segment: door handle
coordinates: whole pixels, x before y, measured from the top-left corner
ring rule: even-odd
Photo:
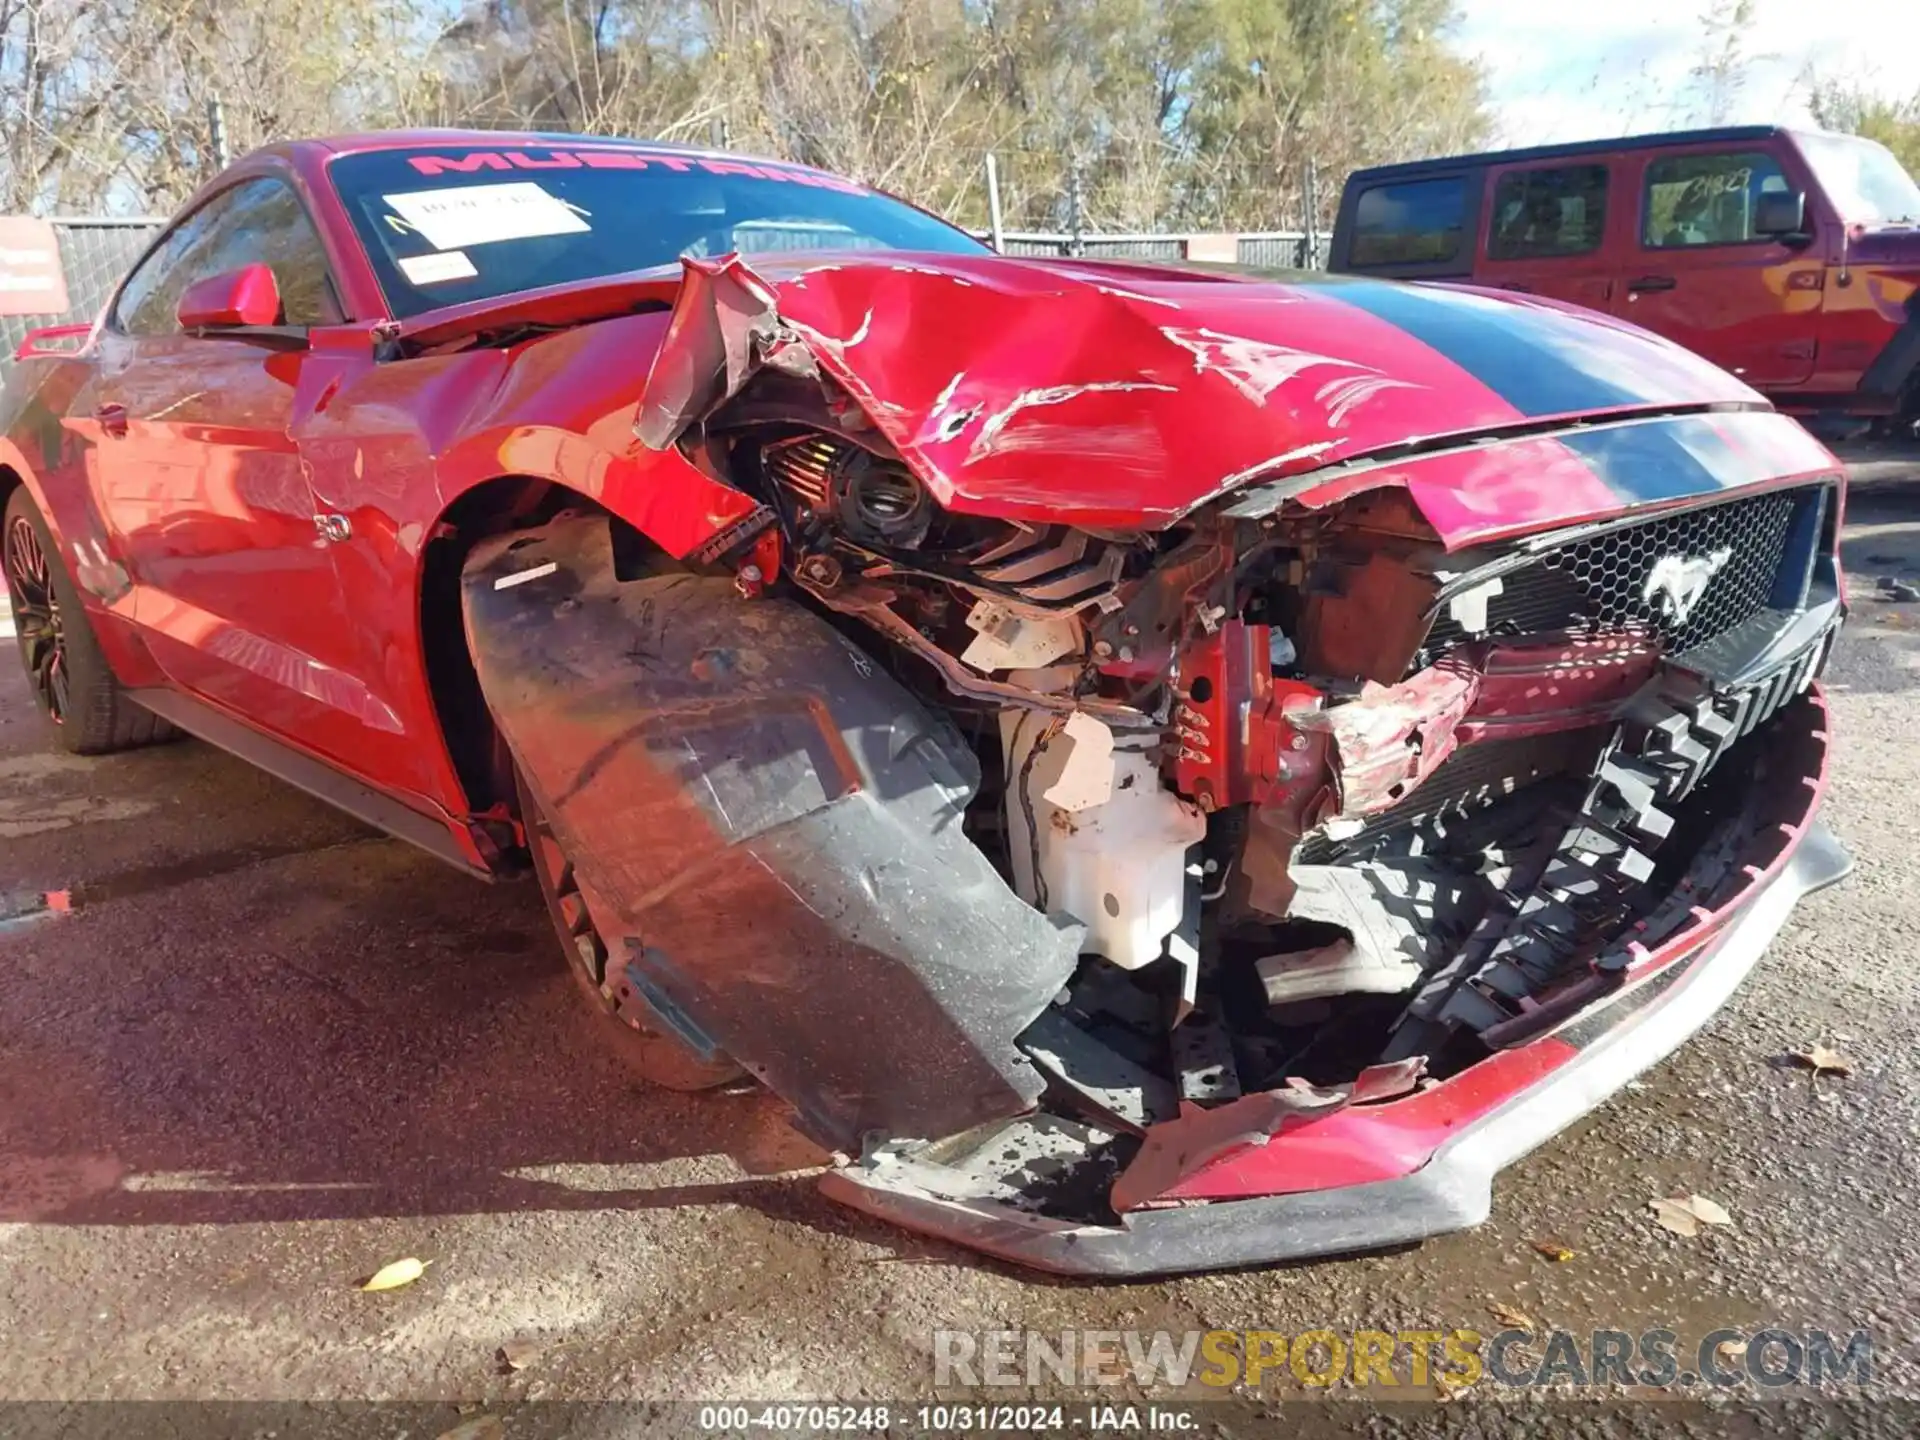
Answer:
[[[1629,296],[1644,292],[1670,291],[1677,288],[1677,278],[1666,275],[1650,275],[1640,277],[1630,282],[1627,287]]]
[[[99,424],[104,435],[116,438],[124,438],[128,433],[129,424],[127,412],[124,406],[116,402],[108,402],[97,406],[93,412],[93,417]]]

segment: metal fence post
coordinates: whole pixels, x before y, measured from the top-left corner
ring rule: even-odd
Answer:
[[[230,159],[223,104],[216,92],[207,101],[207,114],[209,149],[216,172],[223,170],[229,165]]]
[[[1304,174],[1304,204],[1303,247],[1304,251],[1302,268],[1319,268],[1319,255],[1317,169],[1313,160],[1309,159],[1306,163]]]
[[[1068,181],[1069,237],[1068,253],[1072,256],[1081,256],[1085,254],[1084,235],[1084,222],[1080,160],[1077,154],[1070,161]]]
[[[996,156],[990,151],[985,154],[985,175],[990,217],[990,242],[994,251],[1004,251],[1003,221]]]

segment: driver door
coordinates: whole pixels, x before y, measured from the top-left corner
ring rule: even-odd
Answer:
[[[1814,369],[1825,267],[1818,253],[1757,232],[1753,224],[1760,196],[1805,187],[1805,179],[1784,166],[1782,158],[1757,145],[1738,149],[1660,149],[1641,158],[1639,230],[1615,295],[1617,315],[1680,343],[1764,391],[1803,385]]]
[[[280,178],[264,175],[238,181],[181,219],[125,283],[104,326],[91,416],[98,429],[100,507],[121,543],[132,585],[131,618],[169,679],[183,690],[310,751],[346,760],[363,726],[382,723],[379,708],[357,675],[353,631],[327,545],[320,534],[305,462],[292,437],[307,349],[298,329],[340,320],[321,240],[295,191]],[[183,332],[175,316],[180,296],[192,283],[254,263],[270,265],[282,295],[284,324],[294,332],[280,337]]]

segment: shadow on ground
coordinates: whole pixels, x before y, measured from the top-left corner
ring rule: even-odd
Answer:
[[[659,1208],[720,1200],[818,1216],[837,1213],[813,1195],[810,1170],[826,1157],[788,1129],[780,1103],[752,1089],[685,1097],[640,1086],[598,1044],[530,882],[487,886],[382,837],[194,741],[95,762],[50,753],[16,676],[0,678],[0,1222],[175,1224],[545,1209]]]

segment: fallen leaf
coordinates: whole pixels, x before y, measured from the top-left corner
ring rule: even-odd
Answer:
[[[1657,1223],[1674,1232],[1689,1237],[1698,1236],[1700,1224],[1730,1226],[1733,1222],[1729,1213],[1717,1203],[1703,1196],[1691,1195],[1652,1200],[1648,1203]]]
[[[1816,1078],[1823,1073],[1832,1073],[1842,1076],[1850,1076],[1852,1067],[1849,1059],[1821,1044],[1815,1043],[1806,1051],[1791,1052],[1790,1058],[1812,1072]]]
[[[1739,1340],[1721,1341],[1715,1348],[1714,1355],[1724,1366],[1739,1360],[1747,1353],[1749,1343]]]
[[[1532,1246],[1538,1253],[1550,1260],[1559,1263],[1570,1261],[1575,1257],[1575,1251],[1559,1243],[1550,1241],[1535,1241]]]
[[[1437,1398],[1442,1404],[1451,1401],[1464,1394],[1472,1388],[1470,1383],[1461,1376],[1449,1371],[1441,1370],[1434,1373],[1433,1387]]]
[[[527,1368],[540,1354],[541,1348],[535,1341],[516,1339],[504,1343],[498,1348],[497,1355],[501,1364],[508,1370],[517,1371]]]
[[[502,1421],[495,1415],[482,1415],[463,1421],[441,1434],[436,1440],[504,1440],[505,1431]]]
[[[410,1285],[421,1278],[429,1262],[424,1262],[414,1257],[405,1257],[383,1266],[359,1287],[364,1291],[386,1291]]]
[[[1656,1199],[1649,1202],[1649,1208],[1653,1213],[1657,1223],[1673,1232],[1689,1237],[1697,1236],[1699,1232],[1699,1222],[1685,1201],[1672,1199]]]
[[[1488,1313],[1505,1328],[1522,1330],[1531,1335],[1536,1331],[1536,1324],[1530,1317],[1515,1307],[1496,1301],[1489,1304]]]
[[[1708,1198],[1695,1194],[1688,1198],[1693,1213],[1700,1222],[1718,1226],[1730,1226],[1734,1223],[1731,1215],[1725,1208]]]

